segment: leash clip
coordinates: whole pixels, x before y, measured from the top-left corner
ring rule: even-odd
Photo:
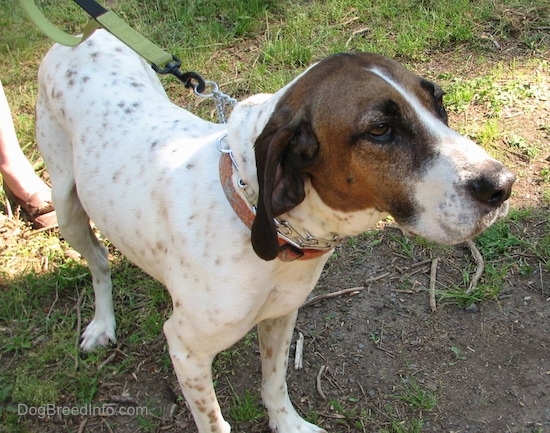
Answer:
[[[201,94],[205,91],[206,85],[205,81],[200,74],[192,71],[184,72],[179,69],[181,65],[181,61],[177,56],[172,55],[173,61],[167,63],[164,68],[161,68],[152,62],[151,67],[159,74],[171,74],[183,82],[186,88],[190,88],[194,90],[196,94]]]
[[[184,83],[185,87],[193,90],[196,96],[208,99],[214,98],[219,123],[227,123],[226,110],[227,106],[233,107],[237,102],[237,100],[220,91],[218,84],[212,81],[205,81],[200,74],[190,71],[184,73],[178,68],[182,65],[180,59],[173,55],[173,61],[167,63],[164,68],[160,68],[155,63],[151,64],[154,71],[160,74],[172,74]],[[208,93],[204,93],[208,85],[212,90]]]

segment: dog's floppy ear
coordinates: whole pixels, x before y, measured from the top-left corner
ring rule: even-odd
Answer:
[[[272,260],[278,256],[279,249],[278,238],[274,218],[298,205],[305,198],[304,185],[305,168],[312,163],[319,150],[319,144],[309,124],[302,116],[292,115],[292,110],[283,108],[278,110],[273,114],[255,143],[255,151],[259,191],[256,216],[252,226],[252,246],[257,255],[264,260]]]

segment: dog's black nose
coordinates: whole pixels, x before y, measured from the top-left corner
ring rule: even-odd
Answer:
[[[474,198],[481,203],[496,208],[509,198],[512,190],[512,186],[516,179],[514,174],[499,163],[497,167],[485,171],[477,178],[471,180],[469,184],[469,190]]]

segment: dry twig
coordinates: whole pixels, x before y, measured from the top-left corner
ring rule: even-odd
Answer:
[[[395,358],[395,355],[389,350],[384,348],[379,345],[375,345],[375,347],[379,350],[383,352],[392,358]]]
[[[105,418],[102,418],[102,424],[106,426],[106,427],[109,432],[110,433],[114,433],[113,429],[112,428],[108,422],[107,422]]]
[[[322,389],[321,380],[323,374],[326,369],[326,365],[322,365],[319,371],[316,379],[316,383],[317,391],[320,396],[323,400],[326,400],[327,398]]]
[[[469,247],[477,265],[476,271],[474,275],[466,292],[469,295],[475,288],[484,271],[484,267],[485,265],[484,260],[481,254],[475,244],[473,240],[469,240],[465,242]]]
[[[437,308],[435,294],[436,277],[437,273],[437,269],[439,258],[435,257],[432,261],[431,266],[430,278],[429,293],[429,299],[430,311],[435,312]]]
[[[137,406],[139,405],[139,401],[134,397],[127,395],[110,395],[109,398],[110,402],[120,404]]]
[[[80,423],[77,433],[83,433],[85,430],[86,425],[88,420],[87,418],[83,418],[81,422]]]
[[[301,369],[303,366],[303,354],[304,336],[300,331],[299,334],[298,339],[296,343],[295,359],[294,366],[295,370]]]
[[[82,315],[81,313],[82,305],[85,293],[85,288],[83,288],[80,293],[79,296],[77,303],[76,309],[77,317],[77,321],[76,338],[75,347],[78,351],[80,341],[82,321]],[[76,357],[75,358],[75,370],[79,369],[78,368],[78,364],[79,360],[78,356]]]
[[[541,262],[539,262],[539,274],[541,290],[541,293],[544,294],[544,288],[543,275],[543,271]]]
[[[352,288],[345,289],[335,292],[324,294],[319,295],[311,298],[303,303],[302,307],[308,306],[316,303],[322,300],[336,297],[341,296],[347,294],[359,292],[365,289],[366,285]],[[370,278],[366,281],[366,284],[377,281],[390,275],[392,275],[388,272],[378,276]]]
[[[56,285],[56,293],[55,298],[50,308],[46,317],[46,322],[48,321],[50,317],[54,307],[57,302],[59,298],[58,288]]]
[[[321,300],[328,299],[340,296],[347,294],[359,292],[365,289],[365,286],[356,287],[345,289],[335,292],[328,293],[316,296],[310,299],[305,301],[302,307],[308,306],[321,301]]]
[[[373,30],[369,27],[363,27],[359,29],[352,32],[352,34],[348,39],[345,45],[347,48],[355,36],[364,34],[372,31]]]
[[[100,371],[107,365],[114,360],[117,354],[118,353],[114,352],[110,354],[109,357],[104,360],[98,367],[98,371]]]

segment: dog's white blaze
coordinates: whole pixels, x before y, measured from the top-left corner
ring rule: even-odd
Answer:
[[[433,113],[428,110],[418,99],[390,76],[377,68],[369,68],[367,70],[382,79],[400,94],[407,103],[413,108],[419,119],[431,134],[440,141],[440,145],[438,149],[441,155],[447,155],[452,159],[448,162],[455,168],[459,174],[463,171],[469,172],[471,168],[470,165],[479,163],[481,161],[492,159],[481,147],[469,139],[463,136],[449,127],[439,118]],[[450,170],[448,174],[452,177]]]
[[[459,134],[447,127],[441,120],[428,110],[426,108],[419,100],[402,86],[382,71],[377,68],[369,68],[367,70],[376,75],[383,80],[400,94],[407,103],[412,107],[420,120],[425,126],[428,131],[435,136],[450,135],[460,136]]]

